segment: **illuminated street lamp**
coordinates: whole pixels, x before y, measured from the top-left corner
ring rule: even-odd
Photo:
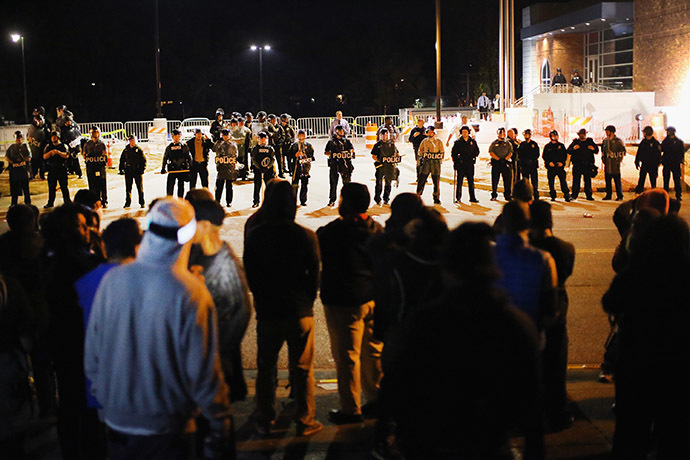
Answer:
[[[27,92],[26,73],[25,58],[24,45],[24,37],[20,34],[14,33],[10,35],[10,37],[13,43],[21,42],[22,67],[23,79],[24,101],[24,105],[25,119],[26,123],[29,123],[28,112],[28,103]]]
[[[263,110],[263,71],[262,56],[264,50],[270,51],[272,46],[268,45],[261,46],[251,45],[250,48],[251,51],[257,51],[258,49],[259,55],[259,61],[260,93],[260,110]]]

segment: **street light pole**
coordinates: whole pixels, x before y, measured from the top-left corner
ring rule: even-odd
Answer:
[[[24,40],[24,36],[15,33],[11,35],[11,39],[13,43],[20,42],[21,49],[22,67],[23,84],[24,106],[25,122],[29,124],[28,109],[27,84],[26,76],[25,53]]]
[[[263,110],[263,50],[270,51],[272,46],[268,45],[261,46],[251,45],[250,48],[253,51],[258,51],[259,59],[259,79],[260,83],[259,86],[260,98],[260,102],[259,106],[260,110]]]
[[[441,120],[441,7],[440,0],[436,0],[436,74],[436,120],[435,127],[439,129],[443,129],[443,124]]]
[[[162,109],[161,91],[160,70],[160,54],[159,31],[159,1],[155,0],[155,61],[156,83],[157,99],[157,103],[156,118],[163,118]]]

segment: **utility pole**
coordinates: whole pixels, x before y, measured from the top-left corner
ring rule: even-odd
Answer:
[[[435,126],[438,130],[443,128],[443,124],[441,120],[441,5],[440,0],[436,0],[436,74],[436,121]]]
[[[159,30],[159,0],[155,0],[155,61],[156,81],[157,101],[156,118],[163,118],[162,109],[161,91],[160,68],[160,53]]]

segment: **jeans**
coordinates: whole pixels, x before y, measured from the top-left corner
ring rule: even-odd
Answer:
[[[191,455],[191,441],[188,437],[181,433],[171,433],[147,436],[131,435],[112,430],[110,432],[108,446],[108,456],[109,460],[189,460]]]
[[[196,188],[197,178],[197,174],[199,177],[201,182],[201,186],[208,189],[208,179],[209,175],[207,167],[207,162],[193,162],[190,169],[190,189]]]
[[[287,342],[291,384],[293,385],[293,394],[297,407],[295,415],[295,419],[304,425],[311,425],[314,421],[315,412],[313,363],[314,353],[314,318],[310,317],[268,320],[262,319],[257,321],[257,342],[258,346],[257,357],[256,402],[258,415],[257,419],[261,423],[267,423],[275,419],[276,415],[275,406],[275,399],[277,364],[280,350],[284,342]]]
[[[375,339],[373,333],[374,301],[362,305],[349,307],[324,305],[324,309],[338,380],[338,389],[341,409],[343,413],[350,415],[361,414],[361,400],[362,392],[369,403],[377,400],[379,384],[382,376],[381,359],[383,343]]]

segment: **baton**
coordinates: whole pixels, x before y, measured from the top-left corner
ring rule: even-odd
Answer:
[[[189,170],[178,170],[174,171],[167,171],[165,174],[169,174],[182,173],[186,173],[191,171]],[[165,173],[162,173],[159,171],[153,173],[156,174],[163,174]]]

